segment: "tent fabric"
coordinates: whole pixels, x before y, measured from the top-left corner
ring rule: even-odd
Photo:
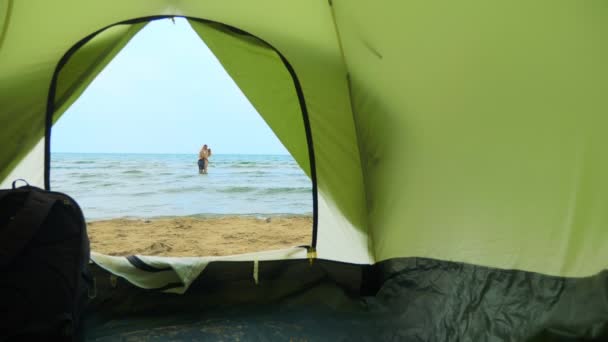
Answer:
[[[11,185],[14,180],[21,179],[27,180],[28,183],[32,185],[37,185],[42,187],[45,181],[45,169],[40,167],[40,166],[45,164],[45,139],[43,136],[34,146],[21,160],[13,170],[0,183],[0,188],[5,189],[11,188]]]
[[[87,321],[87,335],[91,340],[108,341],[125,339],[158,340],[270,340],[443,341],[534,341],[604,340],[608,335],[608,302],[596,299],[605,297],[606,272],[587,278],[555,277],[522,271],[494,269],[472,265],[419,258],[399,258],[379,263],[375,266],[349,265],[317,259],[311,266],[305,259],[260,262],[258,283],[251,276],[251,262],[211,262],[184,295],[174,295],[142,290],[121,279],[111,279],[112,275],[98,268],[93,268],[97,284],[97,295],[92,301]],[[369,277],[373,270],[378,278]]]
[[[399,257],[425,257],[459,261],[508,269],[512,268],[563,276],[589,276],[606,268],[608,257],[608,214],[604,208],[608,202],[608,161],[603,150],[608,143],[604,129],[608,123],[608,103],[604,94],[608,85],[608,45],[604,43],[608,30],[608,9],[602,2],[594,1],[574,4],[568,1],[514,1],[498,4],[475,0],[453,2],[397,1],[338,1],[331,2],[350,80],[354,119],[357,124],[366,189],[369,226],[376,261]]]
[[[607,164],[600,147],[606,138],[602,133],[606,103],[604,99],[607,48],[600,33],[606,31],[605,8],[592,2],[574,6],[565,1],[551,2],[552,15],[546,16],[546,1],[490,7],[477,0],[469,0],[461,7],[446,4],[431,6],[414,1],[377,6],[356,1],[295,1],[288,5],[275,1],[240,1],[223,5],[193,2],[152,1],[69,3],[69,12],[60,3],[2,1],[2,44],[0,52],[0,95],[2,128],[0,163],[4,179],[39,142],[44,132],[46,100],[54,71],[65,52],[85,36],[121,21],[156,15],[185,15],[225,23],[259,37],[282,53],[297,73],[309,114],[319,187],[332,210],[319,215],[320,231],[333,229],[321,226],[325,216],[365,237],[365,243],[356,247],[358,258],[341,258],[353,262],[372,262],[396,257],[422,256],[570,276],[595,274],[606,267],[606,215],[604,211],[606,181],[603,176]],[[268,8],[283,14],[272,21],[259,20]],[[423,31],[428,22],[445,23]],[[100,42],[99,57],[109,46]],[[405,13],[413,18],[406,21],[397,13]]]
[[[348,256],[342,261],[371,262],[403,256],[422,256],[570,276],[588,276],[605,268],[606,216],[603,212],[606,161],[601,152],[606,105],[603,99],[606,47],[599,32],[605,32],[604,8],[592,2],[575,6],[572,12],[567,2],[550,2],[551,16],[546,16],[544,2],[530,4],[519,2],[498,9],[470,0],[461,7],[444,4],[435,8],[418,2],[394,3],[379,6],[356,2],[295,2],[288,7],[274,2],[238,3],[242,11],[229,11],[221,6],[184,2],[179,9],[162,1],[138,2],[107,8],[97,3],[86,9],[75,3],[70,10],[36,21],[43,30],[33,32],[26,18],[32,13],[57,13],[58,4],[32,3],[6,1],[0,59],[2,119],[7,122],[2,153],[3,176],[41,140],[45,99],[55,66],[70,46],[87,35],[113,23],[149,15],[188,15],[225,23],[262,38],[285,56],[298,76],[309,113],[319,186],[333,210],[319,215],[321,235],[323,221],[339,221],[365,240],[356,260]],[[254,19],[268,7],[285,14],[273,22]],[[77,15],[82,10],[97,13],[86,20]],[[405,23],[397,13],[408,13],[412,18]],[[430,22],[445,23],[423,31]],[[50,24],[65,21],[70,27]]]
[[[319,305],[335,294],[341,301],[301,330],[315,336],[309,328],[320,321],[327,328],[334,322],[351,337],[379,336],[384,339],[447,340],[594,338],[606,338],[608,241],[608,191],[606,145],[608,70],[608,9],[602,1],[520,0],[503,3],[469,0],[455,2],[330,0],[236,0],[228,2],[173,1],[169,0],[91,1],[0,0],[0,185],[5,186],[15,178],[26,178],[32,185],[44,185],[48,161],[47,114],[60,115],[147,20],[176,16],[186,16],[264,119],[316,183],[317,258],[308,269],[308,260],[263,261],[261,279],[273,279],[271,288],[251,286],[251,265],[262,254],[247,255],[247,281],[238,280],[232,290],[247,288],[250,292],[224,294],[212,302],[219,306],[253,293],[262,301]],[[172,270],[185,260],[136,258],[105,262],[99,263],[142,287],[167,286],[167,279],[141,277],[141,271],[126,264],[140,259]],[[206,293],[218,293],[206,281],[219,266],[229,275],[233,263],[199,262],[200,277],[170,278],[182,282],[183,298],[168,307],[184,311],[203,281]],[[126,286],[138,298],[155,299],[147,305],[168,301],[167,295]],[[332,315],[342,309],[354,314],[347,321],[331,321]],[[360,280],[351,277],[334,287],[340,275],[360,274]],[[370,290],[376,284],[376,291],[353,293],[354,283]],[[95,33],[99,33],[80,48],[77,43]],[[266,317],[291,325],[292,321],[271,315]],[[309,257],[301,248],[295,258]],[[124,304],[137,301],[117,296]],[[70,50],[74,59],[63,59]],[[323,269],[331,263],[333,272]]]
[[[302,247],[295,248],[219,257],[174,257],[138,256],[119,257],[106,255],[91,251],[91,261],[108,272],[121,277],[133,284],[144,289],[154,289],[169,293],[183,294],[211,262],[240,261],[253,261],[251,276],[255,278],[254,264],[263,261],[276,260],[303,259],[307,258],[307,249]]]
[[[300,105],[294,82],[278,52],[264,42],[248,34],[223,25],[195,20],[190,20],[191,25],[215,55],[246,96],[274,131],[277,136],[307,174],[311,175],[307,139]],[[352,192],[361,190],[341,182],[324,182],[327,173],[321,173],[317,182],[319,189],[316,212],[319,217],[318,230],[321,238],[317,249],[320,257],[328,259],[364,263],[370,263],[373,259],[365,232],[361,232],[353,225],[352,216],[347,216],[349,203],[356,197]],[[313,135],[312,145],[317,146],[317,135]],[[261,80],[265,80],[263,86],[259,85]],[[332,202],[332,193],[337,197]],[[315,149],[323,151],[323,147]]]
[[[301,1],[287,4],[275,0],[256,3],[245,1],[218,6],[207,3],[183,3],[179,9],[165,1],[136,1],[125,4],[118,2],[93,3],[88,5],[70,4],[70,11],[60,11],[61,5],[42,2],[29,3],[11,2],[11,24],[8,29],[0,57],[0,86],[11,84],[10,92],[2,89],[0,103],[11,103],[2,111],[2,118],[18,117],[23,120],[23,126],[16,126],[14,121],[6,129],[20,137],[7,137],[5,155],[0,159],[3,175],[16,167],[12,164],[17,156],[25,155],[44,132],[45,103],[55,68],[66,52],[85,37],[104,28],[133,19],[158,16],[185,15],[225,24],[237,28],[261,39],[281,53],[293,68],[298,79],[310,122],[318,190],[324,194],[327,212],[317,211],[319,232],[333,240],[317,240],[318,257],[360,263],[374,262],[368,235],[362,172],[355,129],[351,113],[344,67],[330,11],[326,3]],[[253,14],[263,15],[268,7],[291,13],[273,22],[255,20]],[[38,31],[34,31],[26,21],[37,13],[52,13],[56,15],[36,19]],[[99,55],[93,59],[101,59],[108,46],[101,41],[89,51],[97,51]],[[24,38],[32,42],[36,49],[20,43]],[[95,13],[93,17],[81,18],[78,13]],[[326,226],[326,222],[336,223],[337,231],[332,233],[332,226]],[[347,239],[341,239],[341,231],[347,231]],[[344,241],[352,244],[336,249]],[[226,10],[236,5],[240,11]],[[287,24],[290,30],[277,30]],[[59,21],[70,25],[55,25]],[[16,58],[23,54],[28,58]],[[281,128],[274,126],[275,133]]]

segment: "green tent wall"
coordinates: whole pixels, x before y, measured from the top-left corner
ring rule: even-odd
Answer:
[[[325,261],[362,265],[361,274],[376,273],[381,294],[396,273],[406,281],[422,284],[441,275],[446,280],[434,284],[443,290],[459,283],[462,292],[442,291],[451,306],[446,321],[454,324],[460,308],[471,306],[478,294],[490,308],[513,296],[541,311],[525,310],[530,320],[545,312],[520,338],[534,336],[547,327],[558,326],[563,335],[598,337],[604,334],[608,313],[603,271],[608,263],[608,183],[606,179],[608,135],[603,132],[608,123],[608,44],[608,9],[604,1],[515,1],[494,4],[479,0],[445,1],[379,1],[341,0],[319,1],[238,0],[219,2],[157,0],[119,1],[72,1],[0,0],[0,180],[5,188],[14,178],[24,178],[41,187],[45,183],[47,111],[53,109],[53,122],[70,106],[97,74],[145,24],[146,19],[185,15],[198,33],[316,185],[317,257]],[[564,308],[567,302],[591,308],[575,320]],[[274,254],[267,260],[306,259],[306,251]],[[516,296],[506,283],[524,277],[527,283]],[[409,292],[403,305],[426,303]],[[495,322],[477,327],[497,337]],[[470,331],[457,329],[450,336],[471,337]],[[529,299],[542,291],[542,306]],[[521,327],[514,323],[504,334],[509,335]],[[462,290],[479,285],[486,290]],[[491,318],[497,320],[500,313],[492,310]],[[263,86],[262,74],[272,89]],[[250,255],[238,261],[259,259]],[[77,44],[90,36],[83,46]]]

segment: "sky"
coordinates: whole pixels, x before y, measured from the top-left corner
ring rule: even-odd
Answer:
[[[53,127],[51,145],[53,152],[124,153],[197,153],[203,144],[208,144],[216,154],[289,154],[207,47],[184,19],[176,18],[174,23],[168,19],[151,22],[132,39],[127,45],[106,67]]]

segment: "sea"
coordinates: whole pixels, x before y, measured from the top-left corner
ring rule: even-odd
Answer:
[[[121,218],[150,218],[184,216],[207,217],[244,215],[259,217],[312,215],[312,182],[290,155],[214,154],[210,159],[208,174],[199,175],[196,154],[143,154],[51,153],[51,190],[66,193],[75,199],[82,208],[87,221]]]

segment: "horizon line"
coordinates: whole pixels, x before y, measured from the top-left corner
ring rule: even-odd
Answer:
[[[184,153],[186,152],[84,152],[62,151],[51,151],[51,154],[57,153],[72,154],[146,154],[167,155],[171,154],[174,155],[176,154],[181,155],[197,155],[199,152]],[[213,153],[216,155],[232,155],[236,154],[249,155],[280,155],[291,156],[291,153],[251,153],[239,152],[241,153],[233,152],[228,152],[226,153]]]

